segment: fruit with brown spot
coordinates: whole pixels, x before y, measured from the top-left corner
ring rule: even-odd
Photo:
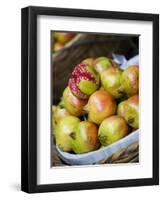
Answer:
[[[129,130],[128,126],[124,118],[120,116],[116,115],[110,117],[105,119],[101,124],[99,128],[98,134],[100,142],[103,146],[106,146],[111,144],[119,140],[124,137],[128,134]]]
[[[76,126],[80,121],[77,117],[73,116],[65,116],[67,117],[63,117],[58,123],[55,129],[54,135],[56,140],[56,143],[61,150],[64,151],[68,152],[72,151],[71,139],[70,135],[73,131],[74,132]]]
[[[139,96],[137,95],[135,95],[133,96],[128,99],[126,104],[125,105],[125,119],[129,125],[135,129],[139,128]]]
[[[73,133],[70,135],[72,139],[71,142],[72,146],[72,150],[76,153],[79,154],[86,153],[98,149],[100,145],[98,137],[98,130],[97,126],[93,123],[87,121],[83,121],[79,123],[78,123]]]

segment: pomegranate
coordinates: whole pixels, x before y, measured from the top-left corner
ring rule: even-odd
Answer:
[[[102,72],[110,67],[116,66],[115,62],[111,61],[113,60],[106,57],[99,57],[95,59],[94,63],[94,67],[95,69],[99,74],[102,73]]]
[[[121,98],[124,94],[123,88],[122,88],[120,80],[121,80],[122,70],[120,68],[116,67],[111,67],[101,73],[101,82],[104,89],[110,93],[113,97],[117,99],[117,98]]]
[[[94,60],[93,58],[89,58],[85,59],[81,62],[84,64],[91,66],[93,66]]]
[[[127,100],[126,100],[124,101],[123,101],[118,104],[117,111],[117,115],[119,115],[123,117],[125,116],[125,106],[127,102]]]
[[[69,152],[72,151],[71,140],[70,133],[71,135],[72,131],[73,133],[76,126],[80,121],[77,117],[73,116],[65,116],[67,117],[63,117],[58,123],[55,129],[55,133],[54,134],[56,141],[57,146],[63,151]]]
[[[133,95],[135,96],[130,97],[127,101],[125,105],[125,119],[129,125],[135,129],[139,128],[139,96],[137,95]]]
[[[68,85],[72,92],[75,96],[81,99],[86,99],[94,92],[98,89],[99,85],[99,77],[98,75],[92,67],[87,64],[82,63],[78,65],[74,68],[74,69],[69,80]]]
[[[100,142],[103,146],[106,146],[111,144],[119,140],[124,137],[128,134],[129,130],[128,126],[124,118],[120,116],[116,115],[110,117],[105,119],[101,124],[99,128],[98,134]]]
[[[66,88],[63,93],[63,105],[70,114],[76,116],[80,116],[84,114],[86,112],[83,109],[86,104],[87,104],[87,100],[79,99],[75,96],[72,93],[69,87],[66,87]]]
[[[134,66],[129,66],[128,68],[124,70],[121,77],[121,81],[122,87],[123,87],[125,92],[128,96],[132,96],[133,95],[138,94],[139,90],[139,67],[136,65],[132,65]]]
[[[58,107],[57,105],[55,111],[52,112],[52,117],[53,115],[52,119],[52,123],[54,126],[54,128],[57,124],[63,117],[68,116],[71,114],[64,108],[58,105]]]
[[[98,137],[98,130],[97,126],[93,123],[87,121],[83,121],[79,123],[78,123],[74,131],[70,135],[72,139],[71,141],[72,145],[72,148],[75,153],[79,154],[88,152],[96,150],[100,145]]]
[[[107,92],[103,90],[99,90],[97,91],[91,95],[88,101],[88,103],[85,107],[85,109],[88,113],[88,121],[95,122],[93,123],[99,124],[106,118],[114,114],[116,110],[116,105],[115,101],[111,95]]]

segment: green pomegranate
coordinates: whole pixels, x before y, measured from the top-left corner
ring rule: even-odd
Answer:
[[[97,91],[91,95],[88,101],[88,103],[85,107],[85,109],[88,113],[88,121],[98,124],[99,124],[106,118],[114,114],[116,110],[116,105],[115,101],[111,95],[107,92],[103,90],[99,90]]]
[[[135,96],[130,97],[127,101],[125,105],[125,119],[129,125],[135,129],[139,128],[139,96],[137,95],[133,95]]]
[[[110,93],[113,97],[117,99],[122,97],[124,94],[123,88],[122,88],[120,80],[121,80],[122,70],[120,68],[116,67],[111,67],[101,73],[101,82],[104,89]]]
[[[55,137],[57,146],[63,151],[69,152],[72,151],[71,140],[70,134],[74,132],[76,126],[80,121],[77,117],[73,116],[65,116],[67,117],[63,117],[58,123],[55,129]]]
[[[98,57],[98,58],[94,60],[94,67],[96,71],[100,74],[105,70],[109,68],[110,67],[112,67],[116,66],[115,62],[113,62],[113,60],[109,58],[105,57]]]
[[[100,145],[98,137],[98,129],[96,125],[90,122],[86,121],[81,121],[83,122],[78,123],[74,131],[74,132],[71,133],[71,138],[72,138],[71,142],[73,151],[78,154],[86,153],[92,151],[97,150]]]
[[[87,58],[83,60],[82,63],[85,64],[90,65],[88,66],[93,66],[94,60],[93,58]]]
[[[133,95],[138,94],[139,90],[139,67],[136,65],[132,65],[134,66],[129,66],[128,68],[124,70],[121,77],[121,81],[122,87],[123,87],[125,92],[128,96],[132,96]]]
[[[61,119],[66,116],[69,116],[70,114],[66,109],[58,105],[55,110],[52,114],[53,118],[52,116],[52,123],[54,126],[55,127],[58,123],[60,120]]]
[[[127,102],[127,100],[126,100],[124,101],[123,101],[118,104],[117,111],[117,115],[119,115],[123,117],[125,117],[125,106]]]
[[[124,118],[120,116],[116,115],[110,117],[105,119],[101,124],[99,128],[98,134],[100,142],[103,146],[106,146],[111,144],[119,140],[124,137],[128,134],[129,130],[128,126]]]
[[[66,88],[63,93],[63,99],[62,97],[63,104],[67,111],[72,115],[76,116],[80,116],[84,114],[86,112],[83,109],[86,104],[87,104],[87,100],[80,99],[73,95],[69,87],[66,87]]]

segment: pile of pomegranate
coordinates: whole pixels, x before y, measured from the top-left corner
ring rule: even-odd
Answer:
[[[60,101],[58,105],[52,105],[52,123],[54,136],[56,145],[63,151],[79,154],[85,153],[99,149],[111,144],[123,138],[135,130],[139,128],[139,68],[137,65],[128,66],[124,71],[110,58],[104,57],[100,57],[95,59],[91,58],[86,59],[76,66],[74,68],[69,78],[68,84],[64,91]]]

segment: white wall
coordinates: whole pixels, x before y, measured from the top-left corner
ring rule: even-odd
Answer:
[[[97,190],[86,191],[51,193],[29,195],[19,191],[20,189],[20,114],[20,90],[21,86],[20,69],[20,45],[21,41],[20,32],[20,9],[25,6],[32,5],[62,7],[78,8],[99,9],[120,11],[143,12],[158,13],[162,14],[161,11],[163,11],[161,7],[161,0],[150,1],[140,0],[133,1],[129,0],[118,1],[100,0],[79,1],[75,0],[48,0],[44,1],[40,0],[18,1],[10,0],[1,1],[0,12],[0,20],[1,24],[0,31],[0,102],[0,126],[1,130],[0,135],[0,199],[42,199],[73,199],[98,199],[105,198],[117,200],[117,199],[136,200],[145,198],[152,199],[161,199],[161,195],[163,195],[162,177],[161,176],[160,186],[150,187],[128,188]],[[162,20],[162,15],[160,17],[160,36],[163,31]],[[160,138],[160,142],[163,138],[161,135],[163,130],[163,125],[161,125]],[[163,153],[163,145],[160,145],[160,152]],[[161,94],[160,102],[163,101],[163,95]],[[162,103],[160,103],[160,111],[163,108]],[[163,166],[163,160],[162,158],[160,168]],[[162,74],[163,70],[161,69],[159,74]],[[159,82],[163,85],[163,79]],[[160,56],[162,50],[160,45]],[[163,43],[160,37],[160,44]],[[160,118],[162,117],[162,112]]]

